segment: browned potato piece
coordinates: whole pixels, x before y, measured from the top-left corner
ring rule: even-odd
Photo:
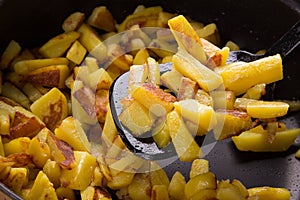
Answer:
[[[0,69],[4,69],[8,67],[12,61],[21,51],[21,47],[16,41],[12,40],[8,45],[2,55],[0,59]]]
[[[216,113],[218,122],[218,126],[214,129],[215,138],[218,140],[221,140],[240,134],[241,132],[251,128],[252,124],[252,122],[251,118],[247,113],[234,110],[218,110]]]
[[[54,88],[33,103],[30,107],[31,111],[41,119],[46,125],[49,129],[54,130],[56,126],[60,124],[63,119],[67,117],[68,113],[68,106],[67,101],[65,96],[59,89],[55,88]]]
[[[56,87],[61,88],[65,87],[65,81],[69,75],[69,69],[67,65],[54,65],[52,66],[44,67],[30,72],[24,77],[24,81],[30,82],[31,83],[49,87]]]
[[[79,32],[71,31],[69,32],[63,33],[51,39],[42,46],[39,50],[39,51],[44,57],[49,58],[53,58],[62,56],[67,50],[75,40],[77,40],[80,36]]]
[[[89,17],[87,21],[88,24],[97,28],[104,30],[108,32],[111,32],[116,30],[116,26],[115,28],[116,23],[112,15],[108,9],[104,6],[95,7],[92,13]]]
[[[62,29],[66,32],[75,31],[83,22],[85,17],[84,13],[79,12],[75,12],[73,13],[65,19],[62,25]]]
[[[58,139],[51,131],[46,128],[41,131],[45,131],[47,136],[46,142],[48,145],[51,151],[51,158],[55,161],[64,169],[70,170],[71,169],[76,165],[75,156],[74,158],[74,153],[71,146],[61,140]]]
[[[15,112],[14,119],[10,129],[10,137],[13,138],[23,137],[25,136],[29,137],[33,137],[41,131],[45,126],[45,124],[36,116],[27,110],[21,107],[17,106],[15,108],[14,106]]]

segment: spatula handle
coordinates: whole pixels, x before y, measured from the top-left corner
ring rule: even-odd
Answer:
[[[267,50],[266,55],[273,55],[278,53],[280,54],[282,58],[284,58],[294,49],[300,44],[300,20],[287,32],[276,42],[268,49]]]

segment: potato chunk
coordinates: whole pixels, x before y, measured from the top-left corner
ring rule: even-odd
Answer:
[[[62,186],[72,189],[79,190],[83,190],[91,183],[94,170],[97,164],[96,162],[96,158],[94,157],[90,154],[86,152],[78,151],[74,151],[75,160],[76,162],[75,166],[71,169],[69,170],[67,169],[63,169],[61,175],[60,179]]]
[[[91,145],[89,142],[85,132],[81,126],[80,122],[76,119],[72,117],[66,117],[62,122],[55,130],[55,133],[56,137],[66,142],[72,146],[74,150],[85,151],[90,152]]]
[[[185,188],[184,192],[187,198],[189,198],[193,196],[194,194],[201,193],[202,190],[211,189],[216,189],[217,185],[217,183],[215,175],[211,172],[207,172],[207,173],[197,175],[189,180],[186,185]]]
[[[171,138],[178,156],[181,161],[191,161],[198,158],[202,156],[202,152],[200,148],[187,128],[179,114],[174,110],[167,114],[167,124],[169,128]]]
[[[41,171],[40,171],[37,176],[32,187],[26,197],[26,199],[30,200],[43,199],[49,199],[58,200],[55,190],[53,187],[52,183],[49,180],[46,174]]]
[[[158,88],[152,84],[146,83],[145,83],[140,87],[136,88],[132,94],[132,97],[147,108],[156,115],[159,116],[166,113],[164,111],[163,113],[161,108],[164,108],[166,112],[168,112],[172,110],[173,106],[173,102],[175,102],[176,98],[170,94],[163,91],[162,89]],[[157,107],[158,109],[155,108]]]
[[[54,130],[54,129],[57,125],[61,123],[62,120],[67,117],[68,113],[68,106],[67,101],[65,96],[59,89],[55,88],[53,88],[30,106],[31,111],[36,115],[46,124],[49,129]]]
[[[193,135],[197,134],[204,135],[216,125],[217,119],[214,112],[213,108],[200,103],[196,100],[192,99],[188,99],[177,102],[175,102],[174,105],[177,112],[181,114],[182,117],[192,122],[197,125],[199,130],[197,130],[197,133],[192,133]]]
[[[104,6],[95,7],[92,13],[89,17],[87,21],[88,24],[95,27],[106,31],[109,32],[115,31],[116,29],[115,24],[116,26],[116,22],[113,17],[110,11]]]
[[[168,20],[168,24],[177,42],[179,47],[186,50],[188,52],[194,57],[202,63],[206,63],[206,57],[201,41],[199,37],[193,28],[184,16],[180,15]]]
[[[151,119],[149,114],[149,110],[147,109],[142,105],[136,101],[134,101],[131,105],[122,112],[119,117],[123,125],[129,129],[131,133],[135,136],[140,136],[145,133],[151,130],[152,124],[153,123]]]
[[[206,91],[207,92],[211,91],[217,88],[222,85],[223,81],[221,76],[213,71],[202,64],[186,51],[183,49],[179,48],[178,52],[172,57],[172,61],[176,70],[185,76],[198,83],[200,87]]]

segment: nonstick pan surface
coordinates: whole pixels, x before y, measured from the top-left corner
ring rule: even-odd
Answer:
[[[118,22],[121,22],[124,17],[133,12],[136,6],[141,4],[148,6],[161,5],[165,11],[183,14],[206,24],[213,22],[218,26],[223,44],[229,40],[236,42],[241,48],[252,52],[269,47],[274,42],[297,21],[300,19],[300,0],[294,0],[201,0],[197,1],[167,0],[105,0],[99,1],[91,0],[87,1],[55,0],[50,1],[30,0],[0,0],[0,51],[1,55],[11,38],[17,41],[24,47],[34,47],[42,44],[50,38],[62,32],[61,24],[68,15],[75,11],[90,13],[95,6],[106,5]],[[300,160],[296,159],[294,154],[300,147],[300,137],[288,151],[279,153],[255,153],[238,151],[230,139],[219,142],[205,158],[209,160],[211,171],[215,173],[218,179],[238,179],[248,187],[262,186],[285,187],[291,191],[291,199],[300,200]],[[300,100],[300,52],[299,47],[283,61],[285,80],[277,82],[275,94],[276,99]],[[164,168],[170,177],[178,170],[188,177],[191,163],[184,163],[177,161]],[[300,112],[283,119],[289,127],[300,127]],[[8,190],[3,190],[4,193],[9,194]],[[5,187],[0,184],[0,188]],[[12,198],[17,198],[10,194]]]

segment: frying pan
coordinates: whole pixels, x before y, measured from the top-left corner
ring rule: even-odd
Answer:
[[[61,25],[64,19],[73,12],[78,11],[90,13],[95,6],[106,5],[119,23],[128,15],[132,13],[136,6],[140,4],[147,6],[161,5],[164,10],[186,15],[205,24],[213,22],[217,24],[222,40],[222,44],[229,40],[236,42],[241,48],[254,53],[258,50],[269,47],[300,18],[300,0],[294,0],[200,0],[187,1],[177,0],[104,0],[100,1],[92,0],[87,1],[81,0],[54,0],[45,2],[38,0],[12,0],[6,1],[0,0],[0,54],[12,38],[19,42],[21,46],[31,48],[42,44],[50,38],[62,32]],[[259,186],[285,187],[291,191],[291,199],[300,200],[300,160],[295,159],[294,154],[300,147],[300,137],[295,142],[286,152],[274,153],[263,153],[241,152],[237,150],[230,139],[218,142],[212,150],[205,158],[209,160],[211,171],[215,173],[218,179],[240,179],[247,188]],[[300,72],[300,52],[299,48],[286,58],[283,64],[285,79],[277,83],[275,93],[275,99],[300,99],[300,86],[299,82]],[[189,176],[190,164],[177,161],[164,168],[170,177],[178,170],[187,178]],[[282,119],[290,127],[300,127],[300,114],[299,112]],[[19,199],[6,188],[0,184],[1,191],[13,199]]]

